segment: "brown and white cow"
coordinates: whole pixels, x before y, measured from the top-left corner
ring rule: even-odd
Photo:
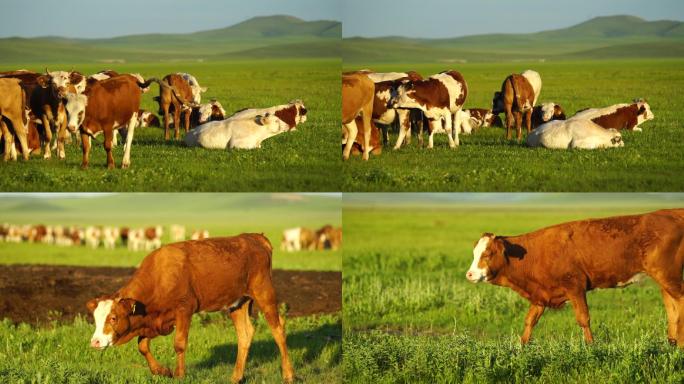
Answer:
[[[214,99],[212,99],[209,103],[205,103],[198,106],[192,108],[190,119],[190,127],[193,128],[210,121],[218,121],[226,119],[226,112],[221,103]]]
[[[13,78],[0,78],[0,131],[4,140],[5,146],[4,160],[7,161],[11,157],[16,161],[16,153],[14,145],[14,135],[16,134],[21,147],[21,152],[25,160],[28,160],[29,152],[27,141],[27,118],[25,112],[25,93],[20,84],[20,80]],[[11,127],[7,126],[11,124]]]
[[[90,343],[93,348],[104,349],[113,345],[122,345],[137,337],[138,349],[145,358],[152,374],[182,378],[185,374],[185,355],[192,315],[200,311],[210,312],[228,310],[235,326],[238,339],[238,349],[235,367],[231,378],[233,382],[240,382],[243,378],[248,352],[254,332],[249,314],[253,301],[261,309],[281,354],[282,379],[290,383],[294,378],[294,373],[288,356],[284,320],[278,313],[276,294],[271,278],[272,246],[268,239],[260,234],[242,234],[237,236],[169,244],[149,254],[126,285],[111,295],[96,298],[86,304],[93,316],[96,328]],[[155,359],[150,350],[150,343],[153,338],[170,334],[175,328],[174,347],[176,354],[176,367],[174,372],[163,366]]]
[[[531,132],[531,115],[537,96],[531,83],[525,76],[516,74],[511,74],[503,82],[500,92],[495,93],[492,103],[492,110],[494,114],[505,113],[506,123],[506,138],[510,141],[512,133],[511,130],[515,122],[517,133],[517,141],[520,142],[522,138],[522,119],[525,118],[525,123],[528,133]]]
[[[364,150],[362,158],[368,161],[371,148],[370,146],[371,126],[375,84],[365,74],[355,73],[342,76],[342,113],[343,139],[342,144],[344,144],[343,155],[344,160],[348,159],[353,145],[356,139],[358,132],[358,127],[355,121],[358,116],[362,116],[362,126],[364,141],[363,146]]]
[[[331,249],[332,250],[337,250],[340,248],[342,240],[342,228],[335,228],[330,225],[326,225],[316,231],[317,239],[316,249],[319,250]]]
[[[618,104],[607,107],[586,109],[576,113],[571,119],[588,119],[601,126],[606,129],[611,128],[619,130],[624,130],[642,131],[639,125],[654,118],[653,114],[648,103],[644,100],[638,99],[629,104]]]
[[[681,280],[684,264],[684,209],[671,209],[637,215],[581,220],[556,225],[518,236],[498,236],[486,232],[476,243],[473,251],[474,259],[465,277],[472,282],[484,282],[511,288],[530,302],[530,308],[525,319],[525,326],[521,339],[523,344],[529,341],[533,328],[547,307],[557,308],[570,301],[587,343],[593,341],[585,292],[598,288],[623,287],[637,280],[640,275],[647,274],[661,287],[668,319],[668,340],[684,348],[684,285]]]
[[[451,70],[442,72],[424,80],[406,82],[398,87],[396,96],[392,104],[394,108],[401,108],[420,109],[429,121],[429,134],[428,148],[433,148],[433,137],[435,133],[446,132],[448,137],[450,147],[454,148],[460,144],[458,128],[453,127],[461,127],[461,119],[464,115],[460,113],[468,93],[468,87],[466,81],[459,72]]]
[[[161,127],[160,120],[156,115],[151,112],[141,109],[138,112],[138,127],[144,128],[145,127]]]
[[[499,116],[494,114],[491,109],[477,108],[471,108],[467,109],[464,109],[465,116],[469,124],[468,125],[462,124],[461,128],[461,132],[467,134],[471,132],[466,132],[467,128],[474,130],[481,128],[497,126],[495,127],[503,127],[503,124]]]
[[[541,125],[553,120],[566,120],[566,116],[562,107],[558,104],[551,102],[547,103],[544,103],[540,105],[534,106],[532,111],[531,118],[531,125],[532,129],[535,129]]]
[[[145,250],[150,251],[161,247],[161,238],[163,234],[163,230],[161,226],[156,226],[154,227],[149,227],[145,228],[144,232]]]
[[[170,113],[173,113],[174,131],[174,136],[176,140],[180,140],[181,113],[183,113],[183,123],[186,134],[190,128],[190,116],[193,106],[197,106],[199,102],[195,103],[195,91],[183,74],[175,73],[165,76],[160,84],[160,95],[158,100],[164,120],[165,140],[170,140],[170,135],[169,131],[170,123]],[[162,87],[162,83],[166,85]]]
[[[271,115],[275,117],[279,120],[280,130],[285,131],[291,131],[296,130],[297,126],[307,121],[307,115],[308,111],[302,100],[294,99],[285,104],[264,108],[248,108],[237,111],[228,117],[227,119],[253,119],[259,116]],[[217,106],[220,107],[220,103],[216,102]],[[222,114],[226,114],[224,110]]]
[[[90,138],[100,132],[104,133],[104,147],[107,154],[107,167],[112,169],[115,165],[112,153],[112,148],[115,130],[126,127],[126,140],[121,168],[127,168],[130,164],[130,153],[143,88],[147,88],[151,82],[158,82],[163,89],[166,89],[158,79],[152,78],[142,84],[137,77],[130,75],[122,75],[93,83],[83,94],[70,94],[66,96],[67,102],[68,122],[67,127],[72,133],[80,129],[83,152],[82,168],[86,168],[89,164]]]

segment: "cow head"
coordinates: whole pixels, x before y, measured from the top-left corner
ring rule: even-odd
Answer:
[[[51,72],[46,68],[45,74],[37,78],[38,84],[43,88],[51,88],[55,96],[59,98],[64,98],[67,94],[69,85],[71,84],[70,81],[71,73],[64,71],[55,71]]]
[[[295,119],[296,125],[306,122],[307,118],[307,112],[308,112],[302,100],[297,99],[289,102],[289,104],[294,105],[296,108],[296,117]]]
[[[117,298],[101,297],[89,301],[86,305],[89,311],[94,317],[96,328],[90,342],[91,347],[99,349],[103,349],[112,345],[119,345],[125,343],[133,337],[137,326],[146,313],[144,304],[133,299],[125,298]]]
[[[224,120],[226,112],[220,103],[216,100],[211,100],[210,103],[203,104],[199,106],[199,123],[203,124],[210,120],[214,121],[219,120]]]
[[[479,240],[475,243],[473,251],[473,261],[469,269],[466,274],[466,278],[473,283],[482,282],[480,281],[488,282],[495,278],[500,271],[508,264],[511,257],[522,258],[526,252],[522,247],[509,243],[501,237],[498,237],[491,233],[484,233]]]
[[[645,99],[635,99],[634,102],[638,107],[637,126],[646,121],[654,119],[654,115],[651,110],[650,106]]]
[[[504,103],[503,93],[499,91],[497,91],[494,95],[492,102],[492,113],[496,115],[500,114],[500,113],[504,112],[505,108]]]
[[[88,96],[81,94],[68,93],[66,96],[66,104],[65,106],[67,114],[67,129],[71,132],[76,132],[83,123],[84,122],[86,109],[88,102]]]
[[[415,85],[413,81],[407,81],[399,85],[396,89],[396,94],[390,101],[390,106],[393,108],[409,109],[412,108],[420,109],[424,110],[424,106],[418,102],[415,96]]]
[[[545,123],[546,122],[550,121],[554,116],[555,110],[555,103],[544,103],[541,105],[542,119]]]
[[[70,73],[69,71],[69,84],[73,86],[75,89],[77,93],[81,93],[85,90],[86,86],[86,77],[84,76],[80,73],[75,71],[71,71]]]
[[[264,115],[257,115],[254,119],[255,123],[266,128],[270,132],[275,133],[287,131],[289,129],[289,125],[288,125],[281,120],[275,116],[270,114],[269,112]]]

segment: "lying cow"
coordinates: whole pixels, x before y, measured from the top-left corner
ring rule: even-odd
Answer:
[[[184,140],[186,145],[190,147],[199,146],[210,149],[248,149],[261,148],[261,143],[265,140],[288,130],[288,125],[275,116],[268,114],[262,116],[259,115],[253,118],[232,118],[220,121],[213,121],[199,126],[187,133]]]
[[[202,124],[212,121],[219,121],[225,119],[226,112],[221,103],[216,100],[212,100],[208,103],[205,103],[193,108],[190,117],[190,123],[191,129]]]
[[[4,161],[11,159],[16,160],[17,156],[14,145],[14,134],[16,134],[21,147],[21,152],[25,160],[28,160],[29,155],[29,151],[27,143],[27,118],[25,114],[25,93],[20,84],[20,80],[13,78],[0,78],[0,131],[4,140],[5,147],[4,154]],[[11,131],[7,124],[11,124],[12,131]]]
[[[358,126],[356,123],[356,117],[362,117],[362,126],[364,142],[362,146],[364,150],[362,158],[368,161],[370,153],[371,121],[372,117],[375,85],[365,74],[355,73],[342,76],[342,129],[343,137],[342,144],[344,145],[343,154],[343,159],[348,160],[353,145],[356,140],[358,132]]]
[[[528,135],[531,131],[531,117],[532,111],[541,90],[541,80],[538,73],[529,70],[520,75],[516,74],[512,74],[507,77],[502,84],[501,91],[495,93],[492,103],[492,110],[494,114],[505,113],[506,123],[506,137],[509,141],[512,136],[512,127],[515,122],[517,134],[517,141],[520,142],[522,138],[522,119],[525,118],[525,123]]]
[[[296,99],[284,104],[266,108],[251,108],[238,111],[227,118],[230,119],[234,119],[255,118],[256,116],[269,114],[274,116],[287,125],[287,131],[296,130],[297,126],[306,122],[307,120],[307,109],[302,100]]]
[[[551,103],[544,103],[533,108],[531,116],[531,125],[532,129],[535,129],[541,125],[547,122],[554,120],[565,120],[566,116],[562,107],[558,104],[549,102]]]
[[[521,339],[523,345],[529,341],[533,328],[547,307],[557,308],[570,301],[574,310],[577,322],[583,331],[585,342],[593,342],[586,296],[586,292],[596,288],[622,287],[632,283],[645,273],[655,280],[661,287],[668,319],[668,340],[684,348],[684,321],[677,321],[684,315],[679,304],[684,298],[684,286],[682,282],[682,271],[684,267],[684,208],[652,212],[640,215],[624,216],[569,222],[545,228],[520,236],[497,236],[486,232],[476,243],[473,251],[474,259],[465,277],[472,282],[485,282],[511,288],[530,302],[530,308],[525,319],[525,326]]]
[[[551,121],[540,126],[527,136],[527,145],[531,147],[536,147],[541,146],[553,149],[565,149],[569,148],[590,149],[618,147],[623,147],[624,143],[620,133],[613,129],[607,130],[588,120],[571,119],[573,120],[557,120]]]
[[[192,315],[200,310],[209,312],[228,310],[235,326],[238,340],[238,353],[231,380],[239,383],[243,378],[247,356],[254,330],[248,313],[254,301],[261,309],[281,353],[282,365],[282,378],[289,383],[295,377],[288,356],[283,318],[278,313],[276,295],[271,279],[272,247],[268,239],[261,234],[242,234],[238,236],[174,243],[163,247],[149,254],[126,285],[111,295],[96,298],[88,302],[87,306],[94,318],[96,328],[90,343],[93,348],[104,349],[113,345],[123,345],[137,336],[139,352],[145,357],[152,374],[182,378],[185,374],[185,355]],[[150,350],[150,343],[153,338],[173,332],[175,326],[174,345],[177,358],[175,372],[163,366],[155,359]]]
[[[476,108],[463,109],[465,119],[467,119],[468,124],[461,124],[461,132],[468,134],[473,130],[476,130],[480,128],[493,127],[493,126],[502,127],[503,124],[499,116],[494,114],[491,109]],[[471,131],[467,131],[469,127]]]
[[[461,74],[456,71],[445,71],[424,80],[406,82],[398,87],[397,94],[392,104],[394,108],[407,108],[420,109],[429,121],[429,134],[428,148],[433,148],[433,133],[446,132],[448,137],[450,147],[454,148],[460,144],[458,133],[461,124],[461,120],[464,115],[460,113],[467,96],[468,90],[467,83]],[[445,123],[444,129],[441,127]]]
[[[604,128],[613,128],[619,130],[627,129],[625,130],[642,131],[639,125],[655,118],[648,103],[644,100],[635,100],[630,104],[618,104],[603,108],[595,108],[582,110],[575,114],[571,119],[588,119]]]
[[[144,128],[145,127],[159,127],[161,126],[159,118],[151,112],[140,109],[138,112],[138,127]]]

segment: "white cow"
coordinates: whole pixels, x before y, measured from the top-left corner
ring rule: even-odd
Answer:
[[[200,146],[204,148],[215,149],[224,149],[228,148],[247,149],[261,148],[261,143],[266,139],[287,131],[288,129],[286,124],[276,117],[269,114],[252,118],[231,118],[220,121],[213,121],[199,126],[187,133],[184,140],[187,146]]]
[[[619,147],[625,146],[620,133],[614,129],[607,130],[589,120],[572,119],[570,120],[554,120],[540,126],[529,134],[527,138],[527,142],[528,146],[535,147],[541,146],[554,149],[563,149],[572,148],[589,149]]]
[[[295,228],[285,229],[283,232],[280,249],[289,252],[293,252],[301,250],[301,230],[300,226]]]
[[[186,230],[184,226],[180,225],[171,225],[170,228],[170,236],[172,241],[176,242],[185,240],[186,232]]]

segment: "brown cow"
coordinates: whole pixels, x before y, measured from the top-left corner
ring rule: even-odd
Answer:
[[[496,92],[493,99],[492,113],[498,114],[505,111],[506,121],[506,134],[507,140],[510,140],[512,135],[511,129],[515,120],[517,135],[517,141],[520,142],[522,138],[522,120],[524,115],[527,133],[531,133],[531,116],[534,105],[535,95],[534,89],[526,77],[516,74],[512,74],[506,78],[502,85],[500,92]]]
[[[357,116],[362,116],[362,126],[364,134],[364,147],[363,159],[368,161],[370,152],[371,121],[373,108],[374,92],[375,87],[373,82],[364,74],[351,74],[342,76],[342,109],[343,143],[345,146],[343,152],[343,158],[347,160],[357,136],[358,128],[355,121]]]
[[[531,125],[532,129],[536,129],[539,126],[550,121],[555,120],[566,120],[566,116],[563,109],[559,104],[553,103],[543,103],[543,104],[533,107],[531,118]]]
[[[330,225],[325,225],[316,232],[317,237],[317,241],[316,250],[323,250],[327,249],[338,250],[341,245],[342,235],[342,228],[335,228]]]
[[[174,130],[174,136],[176,140],[180,140],[181,111],[183,113],[185,132],[187,133],[190,128],[190,117],[193,107],[198,105],[193,102],[193,91],[188,81],[180,74],[175,73],[165,76],[161,81],[170,87],[160,87],[160,95],[158,100],[164,121],[165,140],[170,140],[170,135],[169,131],[170,123],[170,113],[173,112]]]
[[[228,310],[235,326],[238,340],[238,351],[235,367],[231,378],[234,383],[242,380],[248,352],[254,332],[248,313],[254,300],[263,313],[281,353],[282,378],[288,382],[294,380],[294,373],[289,360],[283,319],[278,313],[276,297],[271,278],[272,246],[268,239],[260,234],[242,234],[238,236],[181,242],[166,245],[148,255],[128,283],[112,295],[97,298],[87,302],[87,307],[94,317],[96,328],[90,343],[93,348],[103,349],[111,345],[122,345],[137,336],[139,350],[146,360],[152,373],[158,375],[181,377],[185,376],[185,353],[192,315],[200,310],[209,312]],[[171,334],[175,326],[174,347],[177,357],[175,372],[159,364],[150,351],[150,340],[158,336]]]
[[[520,236],[497,236],[486,232],[477,242],[473,251],[474,259],[465,277],[472,282],[482,281],[511,288],[530,302],[530,308],[525,320],[525,327],[521,339],[522,343],[528,343],[533,328],[547,307],[556,308],[562,306],[567,300],[571,302],[579,325],[583,330],[586,343],[593,341],[585,292],[597,288],[608,288],[625,286],[635,281],[644,273],[654,279],[661,287],[668,318],[668,340],[684,348],[684,285],[681,280],[684,264],[684,209],[671,209],[636,215],[584,220],[565,223],[545,228]]]
[[[130,152],[140,104],[142,89],[147,88],[151,82],[158,82],[162,88],[167,88],[162,82],[155,78],[151,78],[143,83],[139,82],[138,78],[132,75],[122,75],[93,83],[83,94],[71,94],[67,96],[67,108],[69,116],[68,127],[69,131],[74,132],[80,128],[83,153],[82,168],[88,167],[89,162],[90,138],[100,132],[104,133],[104,147],[107,153],[107,168],[112,169],[115,165],[112,153],[112,146],[114,130],[125,127],[127,128],[126,140],[122,164],[122,168],[127,168],[130,164]]]
[[[302,227],[300,229],[300,239],[299,237],[300,245],[300,250],[314,250],[316,247],[318,238],[316,232],[308,228]]]
[[[15,133],[21,146],[21,152],[25,160],[28,160],[29,152],[27,144],[27,118],[25,114],[26,99],[25,93],[20,84],[20,80],[13,78],[0,78],[0,131],[4,140],[5,146],[4,161],[11,159],[16,160],[16,151],[14,151],[14,135]],[[10,124],[12,130],[10,132]]]

